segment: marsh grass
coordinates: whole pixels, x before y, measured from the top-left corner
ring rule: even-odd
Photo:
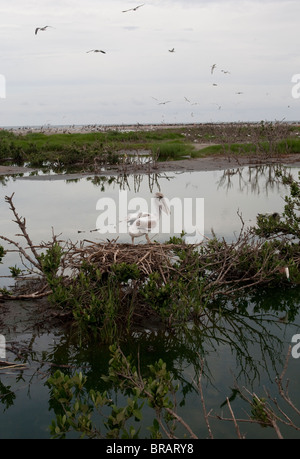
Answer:
[[[47,134],[43,132],[28,132],[24,135],[2,130],[0,132],[0,160],[2,164],[15,164],[43,168],[47,167],[59,172],[73,168],[95,170],[95,164],[100,165],[123,164],[124,152],[135,150],[151,150],[153,159],[159,161],[176,160],[188,157],[203,157],[212,155],[237,156],[249,155],[259,156],[263,158],[288,154],[300,153],[300,134],[299,127],[281,123],[270,123],[263,122],[255,124],[209,124],[163,128],[157,128],[150,130],[134,130],[126,132],[115,130],[108,130],[103,132],[79,133],[57,133]],[[211,142],[212,146],[196,151],[195,144]]]
[[[186,157],[194,157],[194,147],[190,144],[179,143],[178,141],[170,141],[172,142],[155,143],[151,148],[153,154],[156,155],[157,160],[162,161],[169,160],[173,160],[180,159]]]
[[[0,131],[0,159],[1,163],[24,165],[25,163],[30,167],[52,167],[68,168],[72,166],[93,167],[96,161],[105,164],[117,164],[121,162],[125,150],[149,149],[156,159],[165,159],[174,158],[190,152],[192,148],[184,143],[184,135],[177,131],[157,130],[155,131],[136,131],[124,132],[114,131],[91,133],[53,134],[47,135],[41,132],[33,133],[29,132],[25,135],[17,135],[8,131]]]
[[[300,139],[287,139],[276,142],[275,144],[271,144],[267,141],[256,143],[234,143],[232,144],[226,143],[218,145],[213,145],[209,146],[198,152],[194,152],[193,155],[195,157],[201,157],[213,155],[237,155],[241,156],[246,155],[251,155],[280,156],[290,154],[295,154],[300,153]]]

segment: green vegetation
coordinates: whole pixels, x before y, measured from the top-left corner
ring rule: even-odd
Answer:
[[[92,168],[103,164],[113,165],[123,161],[124,151],[144,149],[150,150],[158,160],[161,154],[165,160],[166,155],[171,158],[186,154],[191,151],[191,147],[184,145],[184,135],[179,132],[172,132],[160,130],[156,131],[126,132],[111,131],[92,133],[80,133],[60,134],[28,133],[24,135],[19,135],[6,131],[0,131],[0,160],[9,163],[14,163],[20,165],[26,164],[30,167],[37,168],[52,168],[58,172],[73,168]]]
[[[153,424],[149,429],[151,433],[149,438],[161,438],[160,425],[164,422],[169,432],[174,432],[178,418],[174,410],[175,405],[172,399],[178,387],[173,384],[171,376],[166,368],[166,364],[161,360],[148,367],[150,375],[146,378],[141,378],[137,368],[130,357],[126,358],[117,346],[111,346],[110,350],[112,354],[108,375],[101,378],[128,393],[127,405],[121,408],[117,407],[109,397],[107,392],[101,393],[92,389],[87,394],[84,390],[87,379],[80,373],[70,377],[59,371],[55,372],[53,376],[49,378],[47,382],[51,389],[53,399],[56,404],[56,421],[53,420],[51,427],[51,434],[53,438],[65,438],[67,432],[71,430],[81,433],[81,437],[94,438],[139,438],[139,431],[133,425],[127,426],[130,420],[137,422],[143,421],[142,409],[146,399],[149,407],[153,409],[155,413]],[[102,433],[101,428],[93,422],[92,415],[95,410],[101,412],[105,406],[110,408],[110,414],[105,416],[104,427],[106,432]]]
[[[259,155],[263,154],[267,157],[274,156],[281,156],[287,154],[295,154],[300,153],[300,138],[294,139],[286,139],[273,144],[267,141],[261,141],[256,144],[252,143],[234,143],[232,144],[226,143],[218,145],[213,145],[205,148],[196,156],[221,155],[233,155],[246,155],[244,156],[260,154]]]
[[[121,132],[117,130],[109,130],[102,132],[80,133],[58,133],[48,134],[41,132],[28,132],[24,134],[16,134],[10,131],[0,130],[0,161],[5,164],[27,165],[32,168],[51,169],[58,173],[76,170],[91,170],[96,171],[99,166],[120,164],[124,165],[127,151],[147,150],[151,152],[154,161],[176,160],[186,157],[201,157],[209,155],[259,155],[264,157],[296,153],[300,153],[299,127],[280,123],[268,123],[263,122],[256,124],[232,124],[183,126],[164,128],[157,127],[151,130],[138,129],[127,132]],[[213,143],[202,150],[196,150],[195,145],[201,143]]]
[[[189,425],[178,413],[180,406],[176,400],[181,386],[174,379],[174,375],[168,370],[165,362],[161,359],[147,366],[147,370],[142,374],[138,361],[137,365],[131,355],[126,357],[118,346],[112,345],[110,349],[111,356],[107,375],[103,375],[102,379],[117,391],[123,395],[127,403],[123,406],[117,406],[110,397],[107,391],[87,390],[88,379],[80,372],[70,376],[58,370],[47,381],[51,394],[51,404],[56,416],[52,421],[50,428],[52,438],[65,439],[69,433],[76,433],[82,438],[132,439],[147,438],[147,434],[141,431],[142,426],[148,433],[150,439],[175,438],[199,438]],[[283,438],[280,428],[286,425],[299,432],[299,411],[290,398],[287,387],[283,390],[283,380],[285,369],[276,381],[283,407],[277,398],[273,399],[267,392],[266,399],[244,389],[234,388],[232,396],[221,405],[230,414],[227,418],[208,411],[204,400],[202,387],[203,363],[196,389],[197,396],[201,397],[202,411],[198,412],[199,420],[204,418],[210,439],[215,437],[210,422],[212,418],[229,421],[234,424],[237,438],[246,438],[240,431],[238,423],[243,422],[243,433],[245,429],[245,422],[256,423],[263,427],[273,428],[278,438]],[[244,403],[245,409],[250,408],[250,415],[244,419],[236,419],[232,410],[231,403],[238,396]],[[147,427],[143,425],[145,405],[152,411],[152,423]],[[293,415],[287,416],[284,410],[287,404],[292,407]],[[181,431],[178,435],[179,426]]]

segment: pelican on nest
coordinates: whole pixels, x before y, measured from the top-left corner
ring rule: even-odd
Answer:
[[[134,244],[134,238],[144,236],[146,237],[148,243],[151,243],[148,233],[159,225],[159,221],[163,210],[169,216],[169,209],[167,204],[162,193],[157,192],[154,199],[155,209],[155,213],[137,212],[139,213],[132,214],[127,217],[127,221],[130,225],[128,231],[130,236],[132,240],[132,244]]]

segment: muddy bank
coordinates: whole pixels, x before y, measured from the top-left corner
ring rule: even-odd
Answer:
[[[201,158],[194,158],[172,161],[159,162],[143,164],[135,164],[123,166],[119,165],[113,166],[109,166],[104,170],[92,172],[83,172],[71,174],[66,174],[26,176],[17,177],[20,179],[43,180],[73,179],[90,176],[95,176],[129,174],[157,173],[166,172],[182,172],[222,170],[253,165],[252,166],[264,164],[279,164],[294,167],[300,167],[300,154],[295,154],[282,157],[264,158],[257,156],[234,156],[228,157],[216,156],[212,156]],[[33,170],[25,167],[11,166],[0,166],[0,175],[15,175],[33,172]]]

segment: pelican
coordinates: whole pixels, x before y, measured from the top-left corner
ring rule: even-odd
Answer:
[[[53,28],[52,26],[47,26],[49,25],[42,27],[37,27],[35,30],[35,34],[36,36],[39,30],[42,31],[46,31],[46,29],[50,27]]]
[[[170,54],[171,53],[174,53],[175,52],[175,48],[171,48],[173,49],[169,49]]]
[[[145,235],[148,243],[151,243],[150,239],[148,235],[150,231],[158,226],[162,211],[169,215],[169,209],[162,193],[157,192],[154,199],[155,207],[155,213],[139,212],[128,216],[127,220],[130,225],[128,231],[130,236],[132,240],[132,244],[134,244],[134,238],[139,237]]]

